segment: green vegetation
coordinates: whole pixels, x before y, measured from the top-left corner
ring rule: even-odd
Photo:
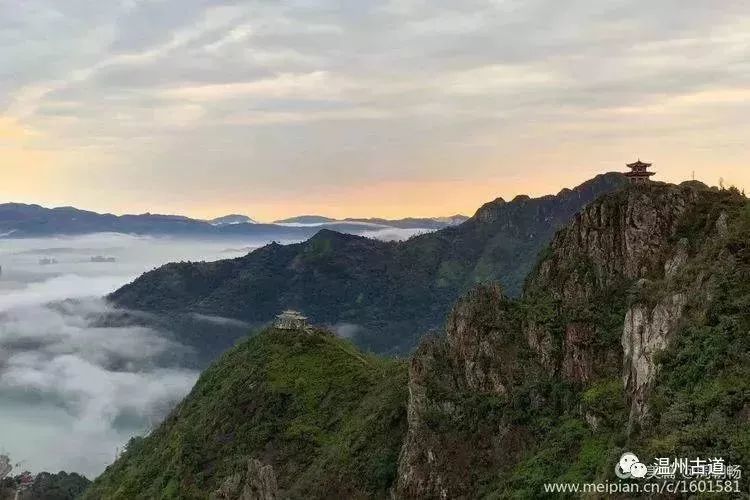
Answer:
[[[238,319],[257,327],[267,324],[281,309],[292,308],[302,310],[315,324],[330,325],[345,323],[357,325],[358,331],[352,341],[365,350],[382,354],[405,354],[411,352],[425,332],[440,328],[453,303],[477,283],[500,281],[509,295],[519,295],[525,278],[536,262],[537,256],[558,230],[589,202],[622,186],[625,179],[618,174],[606,174],[558,195],[532,199],[521,197],[510,202],[497,200],[481,207],[475,216],[461,225],[414,237],[405,242],[385,242],[324,230],[306,242],[293,245],[268,245],[241,258],[208,263],[171,263],[149,273],[112,294],[111,299],[120,306],[170,315],[160,326],[177,325],[171,329],[186,343],[211,356],[232,346],[239,333],[217,335],[214,327],[190,325],[190,313],[196,313]]]
[[[21,483],[22,476],[8,477],[0,480],[0,500],[73,500],[80,497],[92,482],[79,474],[62,472],[55,474],[43,472],[36,475],[32,486],[22,491],[16,496],[17,489]]]
[[[91,483],[87,478],[74,473],[70,473],[60,472],[56,474],[52,474],[44,472],[37,475],[32,487],[19,496],[19,500],[72,500],[79,497],[87,488]]]
[[[718,456],[747,468],[750,463],[750,278],[750,203],[739,204],[723,201],[718,207],[729,216],[729,234],[724,242],[705,241],[712,254],[700,255],[691,274],[710,273],[715,277],[711,302],[704,312],[693,315],[691,322],[684,324],[668,348],[659,358],[661,369],[652,400],[652,426],[644,431],[644,441],[652,455]],[[715,206],[707,206],[705,212],[719,217]],[[710,219],[704,219],[698,227],[710,226]],[[750,484],[744,477],[746,487]]]
[[[203,375],[191,394],[151,437],[132,441],[125,455],[94,483],[86,498],[204,498],[254,458],[274,467],[285,498],[385,498],[394,484],[401,444],[415,473],[417,489],[449,484],[472,498],[540,498],[545,483],[576,483],[615,480],[614,466],[622,452],[633,451],[648,464],[657,457],[722,458],[747,470],[750,462],[750,203],[737,193],[696,187],[655,185],[654,196],[668,195],[685,204],[685,210],[652,215],[670,221],[647,235],[635,276],[626,277],[619,239],[626,222],[614,208],[627,201],[629,193],[617,193],[601,201],[612,221],[596,221],[600,246],[578,247],[582,238],[556,239],[555,247],[545,252],[523,299],[506,300],[497,287],[479,287],[459,302],[447,324],[449,336],[427,340],[413,359],[411,415],[415,416],[405,440],[407,392],[406,364],[369,356],[326,333],[268,331],[231,350]],[[621,338],[627,310],[637,305],[651,317],[656,306],[677,292],[687,297],[687,305],[668,330],[667,347],[654,355],[654,380],[645,389],[644,414],[631,415],[634,388],[623,384],[623,370],[632,361],[624,359],[623,342],[638,342]],[[293,266],[304,266],[305,259],[318,259],[315,270],[346,280],[348,268],[340,266],[340,246],[367,242],[334,240],[312,244],[306,257],[292,256]],[[460,276],[461,260],[441,260],[437,275],[415,265],[412,274],[447,286]],[[430,260],[442,250],[434,237],[407,249]],[[407,288],[398,297],[426,307],[435,296],[419,297],[417,288]],[[373,290],[349,290],[356,303],[371,304]],[[675,255],[683,257],[676,273],[665,272]],[[658,320],[645,317],[641,327],[665,328]],[[742,485],[746,492],[750,484],[745,476]],[[644,187],[634,194],[649,196]],[[489,273],[483,259],[482,275]]]
[[[385,360],[362,354],[351,345],[325,332],[280,331],[272,329],[250,339],[230,351],[204,373],[189,396],[151,436],[132,440],[123,456],[96,481],[84,498],[132,499],[141,498],[205,499],[227,478],[247,467],[247,459],[254,458],[273,466],[285,496],[300,497],[383,496],[395,479],[398,455],[406,425],[406,366],[401,362]]]
[[[605,378],[581,387],[571,387],[574,396],[551,417],[528,406],[520,417],[537,436],[538,442],[510,473],[499,477],[487,495],[508,498],[538,498],[545,482],[583,482],[614,480],[613,467],[621,453],[635,450],[645,461],[660,457],[710,458],[719,457],[745,468],[750,464],[750,279],[750,202],[731,191],[703,191],[693,208],[686,213],[671,243],[688,239],[691,258],[672,282],[657,278],[625,288],[616,285],[597,295],[588,320],[597,324],[599,334],[596,341],[603,349],[609,344],[610,350],[618,347],[625,307],[636,302],[653,305],[673,288],[700,287],[692,292],[684,320],[667,347],[657,358],[658,375],[648,397],[649,411],[645,424],[627,434],[628,410],[621,377]],[[552,318],[544,304],[545,294],[540,292],[531,306],[527,306],[529,313],[540,318]],[[725,238],[716,238],[717,221],[726,219],[728,233]],[[742,487],[747,491],[750,481],[743,477]]]
[[[545,252],[536,272],[544,274],[545,279],[530,279],[525,298],[508,306],[522,314],[511,321],[547,335],[546,354],[551,361],[534,371],[540,361],[520,356],[515,363],[525,374],[522,382],[503,397],[457,390],[452,394],[439,384],[448,379],[443,375],[426,384],[430,405],[426,407],[425,424],[445,443],[471,439],[478,455],[482,443],[498,437],[498,429],[509,429],[522,443],[508,442],[481,459],[479,477],[473,478],[477,498],[541,498],[544,484],[615,481],[614,466],[623,452],[632,451],[648,463],[658,457],[724,458],[728,464],[750,465],[750,242],[750,203],[736,192],[711,190],[698,186],[685,197],[695,200],[679,218],[674,234],[645,257],[640,279],[625,279],[616,265],[604,274],[609,262],[606,258],[594,263],[578,246],[576,238],[556,240],[556,247]],[[630,396],[623,384],[622,332],[626,310],[637,304],[650,310],[675,293],[685,293],[689,300],[681,321],[670,334],[668,347],[656,356],[656,377],[646,396],[647,410],[642,423],[631,419]],[[577,366],[590,365],[590,380],[566,380],[561,366],[572,352]],[[685,247],[685,260],[676,276],[666,277],[663,263]],[[479,332],[492,321],[493,309],[485,306],[469,320]],[[627,193],[616,193],[602,200],[602,213],[618,213],[612,208],[627,201]],[[524,341],[504,336],[508,341],[494,354],[499,357],[523,346]],[[605,229],[617,235],[623,220],[615,216]],[[653,189],[655,195],[682,188],[655,185]],[[434,373],[445,373],[445,363],[432,361]],[[567,345],[570,325],[575,326],[572,349]],[[592,340],[585,338],[586,327],[596,331]],[[742,487],[747,491],[750,481],[743,477]],[[594,255],[606,249],[594,248]],[[434,356],[443,356],[437,347]],[[442,409],[449,402],[450,412]]]

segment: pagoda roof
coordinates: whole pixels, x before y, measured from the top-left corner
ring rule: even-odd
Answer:
[[[636,162],[628,164],[625,165],[630,168],[641,167],[648,167],[652,166],[652,163],[650,163],[642,162],[639,158]]]
[[[281,313],[277,315],[277,318],[285,318],[302,319],[306,319],[308,318],[298,311],[294,310],[286,310]]]

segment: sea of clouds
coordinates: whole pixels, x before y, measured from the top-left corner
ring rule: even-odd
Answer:
[[[147,271],[167,262],[209,260],[237,257],[267,242],[263,241],[220,242],[133,236],[118,234],[97,234],[84,236],[29,239],[0,239],[0,447],[0,454],[7,453],[21,469],[56,472],[62,470],[78,472],[92,478],[102,472],[132,436],[144,434],[157,425],[176,403],[188,393],[199,374],[188,360],[190,352],[170,335],[145,326],[113,326],[103,319],[115,312],[103,297]],[[385,239],[406,239],[417,230],[375,230],[370,236]],[[352,325],[343,325],[341,334],[352,335]],[[203,321],[226,322],[227,318],[205,317]]]
[[[152,429],[190,389],[199,375],[196,371],[179,365],[180,354],[187,349],[161,332],[141,326],[107,326],[101,319],[114,311],[102,297],[135,278],[141,273],[169,261],[188,260],[212,260],[238,256],[265,242],[246,242],[227,249],[227,242],[192,241],[111,234],[99,234],[78,237],[0,240],[0,453],[7,453],[24,468],[34,471],[75,471],[93,478],[110,463],[129,438]],[[114,258],[114,262],[93,262],[92,257]]]

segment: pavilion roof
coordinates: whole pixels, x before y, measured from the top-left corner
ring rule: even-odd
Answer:
[[[636,162],[628,164],[625,165],[630,168],[641,167],[648,167],[652,166],[652,163],[650,163],[642,162],[639,158]]]
[[[285,318],[302,319],[306,319],[308,318],[298,311],[294,310],[286,310],[281,313],[277,315],[277,318]]]

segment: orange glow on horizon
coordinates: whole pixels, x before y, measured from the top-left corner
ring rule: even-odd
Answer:
[[[273,199],[271,194],[269,199],[259,200],[247,205],[239,201],[218,204],[208,203],[183,208],[181,213],[179,204],[172,204],[160,210],[148,209],[139,212],[179,213],[207,219],[233,213],[245,214],[260,222],[268,222],[298,215],[319,215],[333,218],[360,217],[375,217],[391,219],[444,216],[459,214],[470,216],[482,205],[499,197],[509,201],[519,194],[537,197],[557,193],[564,188],[573,188],[601,173],[626,170],[623,165],[620,169],[612,168],[599,171],[594,169],[579,170],[573,175],[560,169],[550,172],[543,170],[507,177],[488,179],[481,183],[467,179],[388,182],[350,187],[330,187],[306,193],[301,196],[284,199]],[[725,173],[718,173],[697,169],[695,173],[696,179],[710,185],[718,185],[720,178],[724,179],[725,185],[735,185],[741,188],[750,187],[750,172],[743,167],[720,169]],[[678,183],[692,179],[692,169],[662,167],[655,163],[655,181]]]
[[[4,178],[0,186],[0,202],[10,201],[40,204],[47,207],[69,205],[82,209],[120,214],[129,213],[153,213],[176,214],[208,219],[232,213],[244,214],[260,222],[268,222],[298,215],[313,214],[335,218],[356,217],[377,217],[395,219],[410,217],[432,217],[459,214],[470,216],[483,204],[500,197],[508,201],[520,194],[534,197],[557,193],[564,188],[572,188],[601,173],[612,171],[625,171],[625,162],[634,161],[635,157],[623,156],[621,164],[586,162],[596,166],[588,168],[559,168],[551,164],[566,164],[570,161],[541,159],[545,166],[533,168],[520,166],[508,175],[508,167],[493,176],[474,178],[392,180],[362,185],[345,186],[331,184],[292,193],[266,189],[261,196],[188,190],[167,196],[158,191],[143,192],[137,189],[113,189],[111,185],[102,186],[92,179],[88,184],[80,184],[83,170],[73,165],[95,165],[97,159],[89,153],[59,152],[31,149],[27,144],[4,148],[0,142]],[[678,182],[691,179],[694,171],[696,179],[717,186],[721,177],[727,185],[750,188],[750,169],[739,164],[706,169],[697,163],[693,168],[687,156],[669,161],[644,155],[642,160],[654,162],[655,181]],[[477,167],[475,177],[481,177],[489,169]]]

